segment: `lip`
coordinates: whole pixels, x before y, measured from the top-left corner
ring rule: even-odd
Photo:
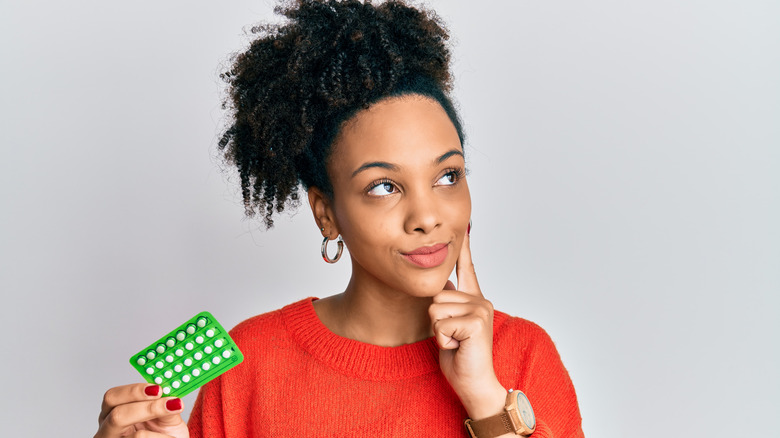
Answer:
[[[434,245],[421,247],[409,252],[401,254],[409,261],[419,267],[428,268],[435,267],[441,265],[447,257],[449,245],[446,242]]]

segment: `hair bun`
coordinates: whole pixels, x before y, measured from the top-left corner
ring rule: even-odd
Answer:
[[[257,209],[263,211],[266,226],[273,226],[272,213],[283,211],[287,202],[296,202],[299,183],[307,188],[315,186],[332,195],[325,167],[331,144],[341,122],[356,112],[422,78],[449,103],[446,93],[450,90],[448,35],[435,13],[411,7],[400,1],[389,1],[376,5],[369,1],[299,0],[275,7],[275,11],[289,19],[280,25],[262,25],[251,28],[257,37],[246,51],[237,56],[230,70],[220,75],[227,82],[229,95],[223,106],[231,111],[232,123],[221,138],[219,146],[228,161],[236,165],[240,176],[246,214],[252,217]]]

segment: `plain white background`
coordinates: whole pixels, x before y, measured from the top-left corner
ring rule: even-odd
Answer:
[[[553,337],[577,389],[586,434],[591,437],[685,437],[776,436],[780,359],[780,176],[780,5],[774,1],[438,1],[429,3],[451,27],[456,93],[465,124],[473,203],[473,253],[482,289],[499,309],[540,323]],[[109,386],[139,381],[128,356],[199,310],[211,310],[226,326],[308,296],[336,293],[347,283],[349,262],[328,266],[319,257],[320,236],[305,205],[295,214],[280,217],[270,233],[244,218],[234,178],[220,169],[215,143],[225,119],[220,107],[222,85],[218,76],[230,54],[246,46],[248,25],[271,19],[271,1],[0,1],[0,279],[2,327],[0,422],[3,436],[92,436],[102,395]]]

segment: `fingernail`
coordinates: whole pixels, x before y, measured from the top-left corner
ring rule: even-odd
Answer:
[[[170,411],[176,411],[181,410],[183,406],[182,402],[180,398],[175,398],[168,400],[166,403],[166,409]]]
[[[160,393],[160,386],[158,385],[150,385],[145,388],[144,391],[147,396],[158,396]]]
[[[472,224],[471,220],[470,220],[468,225],[467,234],[470,235],[470,232]]]

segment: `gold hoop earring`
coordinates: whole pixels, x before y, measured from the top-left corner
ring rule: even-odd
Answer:
[[[338,236],[337,245],[338,248],[335,257],[331,259],[328,255],[327,248],[329,240],[328,236],[325,236],[321,246],[321,254],[324,261],[331,264],[336,263],[340,258],[342,254],[344,246],[343,241],[340,235]]]

